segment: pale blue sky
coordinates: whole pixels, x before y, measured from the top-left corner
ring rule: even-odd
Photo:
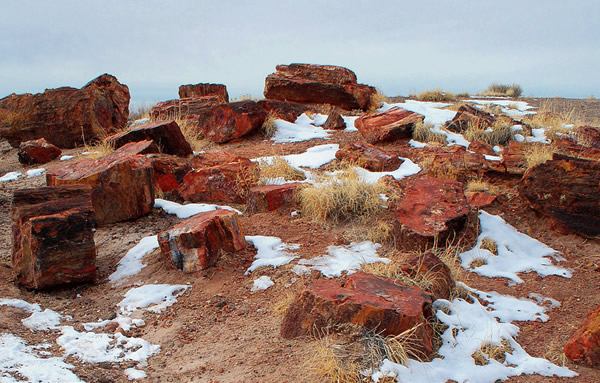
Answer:
[[[246,93],[261,97],[265,78],[279,64],[298,62],[341,65],[354,70],[360,82],[380,87],[387,96],[401,95],[439,87],[456,92],[467,91],[473,93],[483,90],[492,82],[517,83],[523,87],[525,95],[579,97],[600,96],[600,1],[426,1],[304,1],[130,1],[2,0],[0,11],[0,98],[12,93],[37,92],[57,86],[79,86],[107,71],[129,86],[133,100],[148,102],[176,98],[179,84],[209,82],[226,83],[232,98]]]

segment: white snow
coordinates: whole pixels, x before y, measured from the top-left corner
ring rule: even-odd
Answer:
[[[560,306],[560,303],[556,300],[552,298],[546,297],[536,293],[530,293],[527,297],[534,299],[539,303],[537,304],[546,304],[546,301],[547,302],[550,309],[555,308]]]
[[[22,322],[25,326],[33,331],[43,331],[57,328],[61,321],[62,317],[63,316],[54,311],[49,309],[45,309],[44,311],[36,311],[32,313],[29,317],[22,320]]]
[[[560,267],[554,266],[548,256],[560,261],[565,259],[558,256],[556,251],[536,240],[518,231],[513,227],[505,222],[501,217],[489,214],[484,211],[480,211],[479,216],[481,230],[476,247],[460,255],[463,268],[468,269],[471,262],[477,259],[485,259],[487,263],[471,270],[486,277],[500,277],[507,278],[516,283],[524,282],[515,273],[524,272],[535,272],[542,276],[556,275],[568,278],[571,276],[571,271]],[[493,239],[496,243],[498,250],[497,256],[485,249],[481,249],[482,240],[487,237]]]
[[[76,157],[72,155],[64,155],[60,157],[60,161],[65,161],[70,160]]]
[[[148,118],[142,118],[137,120],[136,120],[131,123],[131,127],[133,127],[141,125],[150,121],[150,119]]]
[[[317,126],[321,121],[320,117],[316,117],[316,121],[312,119],[305,114],[300,115],[294,123],[279,119],[274,121],[277,129],[276,134],[270,139],[276,143],[287,143],[303,141],[319,138],[323,138],[325,139],[329,137],[329,132]]]
[[[382,112],[390,109],[395,106],[417,113],[425,116],[424,123],[429,123],[435,126],[439,126],[452,119],[456,115],[456,111],[440,109],[452,105],[447,103],[417,101],[413,100],[406,100],[406,102],[389,104],[384,102],[382,106],[378,111]]]
[[[533,128],[532,131],[532,136],[525,137],[527,142],[533,143],[535,142],[549,144],[551,141],[546,137],[544,128],[541,128],[537,129]]]
[[[302,172],[307,179],[310,183],[314,178],[313,174],[309,171],[302,169],[303,168],[316,169],[334,160],[335,159],[335,155],[339,149],[339,144],[327,144],[325,145],[318,145],[307,149],[304,153],[281,156],[280,158],[286,161],[292,167]],[[272,163],[272,162],[275,157],[271,156],[253,159],[252,161],[268,164]],[[269,184],[280,184],[285,183],[285,179],[269,179]]]
[[[471,99],[464,101],[481,105],[495,105],[503,107],[502,112],[512,117],[520,117],[531,114],[537,113],[529,109],[535,109],[535,107],[531,106],[525,101],[517,101],[502,99]]]
[[[1,177],[0,178],[0,182],[2,182],[13,181],[24,175],[22,173],[17,171],[12,171],[14,172],[9,172],[4,175]]]
[[[252,243],[257,250],[254,262],[246,271],[246,275],[260,267],[267,266],[272,266],[275,268],[286,264],[299,257],[293,253],[286,251],[298,249],[301,245],[293,244],[284,244],[281,239],[276,237],[258,236],[245,236],[246,241]]]
[[[129,380],[135,380],[145,378],[147,375],[145,371],[136,369],[134,368],[128,368],[124,371],[127,376]]]
[[[360,117],[358,116],[342,116],[343,119],[346,125],[346,127],[343,132],[354,132],[359,130],[355,127],[355,121]]]
[[[307,265],[312,269],[320,271],[325,277],[340,277],[345,270],[349,275],[360,269],[361,265],[366,264],[371,264],[376,262],[389,263],[389,259],[377,256],[377,249],[382,246],[368,241],[358,243],[352,243],[347,246],[328,246],[327,254],[308,260],[301,260],[297,263],[301,265]]]
[[[139,243],[129,250],[124,257],[120,260],[116,271],[109,276],[108,279],[117,285],[122,283],[126,279],[140,272],[146,265],[142,263],[143,257],[159,247],[157,235],[143,237]]]
[[[250,291],[253,291],[264,290],[274,285],[274,283],[269,276],[262,276],[253,281],[253,286]]]
[[[125,295],[125,297],[118,305],[121,309],[122,313],[127,314],[142,308],[155,313],[159,313],[168,307],[177,302],[177,297],[191,286],[185,285],[152,284],[130,289]]]
[[[23,378],[30,382],[67,382],[72,383],[81,381],[71,370],[74,366],[63,361],[62,358],[54,357],[39,357],[43,352],[37,352],[35,346],[27,346],[24,340],[12,334],[0,334],[0,382],[6,383],[13,382],[21,382]],[[17,380],[12,374],[17,374],[22,378]]]
[[[45,168],[41,168],[37,169],[33,169],[26,171],[27,178],[31,178],[42,175],[46,170]]]
[[[211,204],[199,203],[182,204],[162,199],[155,199],[155,208],[161,208],[168,214],[176,215],[179,219],[185,219],[197,214],[212,211],[219,209],[223,209],[233,211],[239,215],[243,215],[240,211],[231,207]]]
[[[0,300],[0,306],[6,306],[18,308],[32,313],[41,311],[41,307],[37,304],[31,304],[23,300],[17,299],[7,298],[3,298],[1,299]]]
[[[412,138],[409,142],[409,144],[411,147],[418,148],[423,148],[427,146],[427,144],[422,142],[417,141],[413,139]]]
[[[502,159],[503,158],[499,156],[495,156],[484,154],[485,159],[489,161],[501,161]]]
[[[413,163],[410,159],[406,158],[400,158],[404,161],[397,170],[389,172],[372,172],[366,169],[358,167],[353,167],[354,171],[358,174],[361,179],[368,184],[375,184],[383,177],[388,175],[391,176],[397,180],[419,173],[421,169],[417,164]]]

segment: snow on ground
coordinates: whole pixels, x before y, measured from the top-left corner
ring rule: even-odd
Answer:
[[[326,121],[327,115],[324,121],[320,115],[315,115],[313,120],[305,114],[303,114],[298,117],[294,123],[279,119],[274,121],[277,129],[276,134],[270,139],[276,143],[287,143],[304,141],[317,138],[329,139],[329,132],[319,127]]]
[[[550,144],[551,141],[546,137],[544,128],[542,128],[536,129],[534,128],[530,131],[532,132],[532,136],[530,136],[526,137],[526,141],[530,143],[535,143],[533,142],[541,143]]]
[[[429,362],[410,360],[404,365],[397,364],[385,359],[378,370],[372,374],[373,380],[377,381],[386,376],[395,377],[396,381],[406,383],[416,382],[443,383],[450,380],[462,383],[470,382],[489,383],[524,374],[536,374],[548,376],[572,377],[578,375],[565,367],[559,367],[544,359],[532,357],[514,340],[520,329],[516,326],[508,320],[523,320],[534,321],[542,315],[546,308],[538,306],[532,301],[473,290],[484,300],[488,301],[488,306],[483,305],[476,299],[471,303],[459,298],[452,301],[438,300],[433,304],[439,308],[436,314],[439,320],[449,327],[442,335],[442,345],[438,352],[441,358],[436,358]],[[490,358],[487,365],[477,365],[471,355],[487,344],[500,345],[503,340],[509,343],[513,351],[505,354],[505,361],[502,363]]]
[[[136,369],[134,368],[128,368],[124,371],[127,376],[129,380],[135,380],[145,378],[147,375],[145,371]]]
[[[123,283],[128,278],[140,272],[146,265],[142,263],[143,257],[159,247],[157,235],[143,237],[139,243],[129,250],[124,257],[120,260],[116,271],[107,278],[116,285]]]
[[[72,155],[64,155],[60,157],[60,161],[65,161],[70,160],[76,157]]]
[[[22,320],[22,323],[28,328],[34,331],[54,329],[60,323],[62,316],[54,311],[49,309],[41,310],[41,307],[37,304],[31,304],[25,301],[18,299],[0,299],[0,306],[7,306],[17,308],[31,313],[32,315]]]
[[[297,250],[301,245],[293,244],[284,244],[281,239],[276,237],[258,236],[245,236],[246,241],[251,243],[258,250],[254,261],[250,267],[246,271],[246,275],[260,267],[269,266],[273,266],[273,268],[287,264],[299,256],[289,252],[287,250]]]
[[[535,114],[536,112],[530,110],[536,107],[530,106],[527,102],[521,101],[517,101],[502,99],[470,99],[464,101],[481,105],[496,105],[502,107],[502,112],[512,117],[521,117],[526,115]]]
[[[355,132],[359,130],[355,127],[355,121],[360,117],[358,116],[342,116],[343,119],[346,125],[346,127],[343,132]]]
[[[150,121],[150,119],[148,118],[142,118],[137,120],[136,120],[132,122],[130,126],[132,128],[141,125]]]
[[[308,182],[314,181],[314,176],[311,172],[302,168],[316,169],[334,160],[335,159],[335,155],[339,149],[339,144],[327,144],[325,145],[318,145],[307,149],[304,153],[281,156],[280,158],[284,160],[292,167],[303,173]],[[252,161],[267,164],[271,164],[275,157],[271,156],[253,159]],[[266,179],[267,184],[281,184],[287,182],[283,179],[278,179]]]
[[[472,261],[480,259],[485,260],[486,264],[474,268],[470,270],[486,277],[500,277],[507,278],[516,283],[523,283],[522,279],[516,275],[520,272],[535,272],[542,276],[556,275],[568,278],[571,276],[571,271],[560,267],[554,266],[548,256],[558,261],[565,261],[562,257],[558,256],[556,251],[536,240],[518,231],[513,227],[505,222],[501,217],[489,214],[484,211],[480,211],[479,216],[481,231],[476,246],[472,249],[459,255],[464,269],[469,269]],[[481,248],[483,238],[490,238],[494,240],[498,249],[498,255],[494,255],[490,251]]]
[[[127,314],[143,308],[154,313],[158,313],[177,302],[177,297],[183,293],[186,289],[191,287],[187,285],[150,284],[152,285],[144,285],[140,287],[130,289],[125,295],[125,297],[118,305],[121,309],[122,313]]]
[[[310,267],[310,269],[317,270],[325,276],[330,278],[341,276],[344,271],[351,274],[360,269],[361,265],[366,264],[370,264],[378,262],[389,263],[389,259],[377,256],[377,249],[382,246],[368,241],[358,243],[352,243],[346,246],[328,246],[327,254],[308,260],[300,260],[298,265],[305,265]],[[302,273],[304,269],[298,268],[294,268],[295,273]]]
[[[427,146],[427,144],[422,142],[417,141],[413,139],[411,139],[408,144],[412,147],[417,148],[423,148]]]
[[[429,123],[435,126],[440,126],[455,117],[456,111],[445,109],[441,109],[452,105],[447,103],[433,102],[427,102],[411,100],[407,100],[402,103],[392,103],[394,104],[383,103],[381,108],[377,110],[380,112],[386,111],[396,106],[425,116],[424,123]]]
[[[9,172],[4,175],[1,177],[0,178],[0,182],[2,182],[13,181],[24,175],[22,173],[17,171],[12,171],[14,172]]]
[[[26,171],[27,178],[31,178],[39,176],[43,174],[46,170],[45,168],[40,168],[38,169],[33,169]]]
[[[366,169],[358,167],[354,167],[353,169],[359,176],[362,180],[368,184],[375,184],[383,177],[388,175],[391,176],[397,180],[419,173],[421,169],[417,164],[413,163],[410,159],[406,158],[400,158],[404,161],[397,170],[389,172],[372,172]]]
[[[262,276],[253,281],[253,286],[251,289],[252,292],[260,290],[265,290],[270,287],[274,285],[274,283],[269,276]]]
[[[171,201],[160,199],[155,199],[155,208],[161,208],[168,214],[176,215],[179,219],[184,219],[200,213],[207,212],[219,209],[223,209],[233,211],[240,215],[244,215],[240,211],[231,207],[211,204],[199,203],[181,204]]]

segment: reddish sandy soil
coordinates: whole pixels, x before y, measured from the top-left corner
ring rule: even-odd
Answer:
[[[175,304],[160,314],[146,312],[138,314],[147,322],[145,326],[131,331],[130,335],[138,336],[161,346],[161,352],[150,358],[145,382],[302,382],[325,381],[306,362],[315,353],[315,340],[308,338],[285,340],[278,335],[282,316],[276,312],[277,303],[299,291],[318,275],[301,278],[290,272],[290,265],[276,269],[262,268],[247,276],[243,275],[256,253],[253,247],[221,259],[217,266],[196,274],[185,274],[175,268],[155,250],[143,259],[148,266],[121,286],[112,287],[106,278],[114,271],[119,260],[143,237],[155,234],[172,226],[178,219],[158,209],[140,219],[99,228],[95,235],[98,252],[98,281],[94,284],[41,292],[30,291],[14,286],[10,263],[10,207],[13,190],[45,185],[44,176],[0,183],[0,297],[22,299],[73,317],[74,326],[114,316],[118,303],[130,288],[149,283],[189,284],[193,287],[187,290]],[[562,305],[548,312],[550,319],[546,322],[517,322],[521,330],[517,341],[532,355],[557,361],[564,345],[580,323],[587,311],[600,305],[600,240],[554,232],[547,220],[536,215],[518,195],[515,186],[519,179],[489,179],[508,198],[501,198],[485,211],[499,215],[516,228],[561,252],[567,261],[560,265],[574,270],[570,280],[553,276],[542,278],[535,274],[522,274],[525,283],[509,287],[504,279],[488,279],[465,271],[462,281],[475,288],[523,297],[533,291],[558,300]],[[310,258],[324,254],[328,246],[346,244],[357,238],[357,230],[347,225],[320,226],[303,217],[292,217],[286,214],[264,213],[240,217],[245,235],[279,236],[284,242],[302,244],[297,253],[303,258]],[[265,155],[299,153],[317,144],[361,141],[359,134],[338,132],[329,140],[314,140],[294,144],[274,145],[258,136],[220,146],[220,148],[253,158]],[[67,361],[77,366],[74,372],[88,382],[127,382],[124,371],[135,364],[88,364],[70,356]],[[0,333],[11,332],[33,343],[56,339],[57,333],[32,333],[19,322],[28,315],[19,309],[0,307]],[[511,378],[507,382],[600,382],[600,370],[582,367],[567,361],[566,366],[578,373],[579,377],[567,379],[526,376]],[[0,176],[9,171],[24,171],[30,169],[18,163],[16,151],[4,143],[0,147]],[[593,118],[600,118],[600,103],[587,100],[571,101],[566,105],[576,104]],[[253,280],[262,275],[270,275],[276,285],[264,291],[250,292]],[[391,144],[385,149],[407,152],[407,142]],[[384,246],[379,253],[384,256],[401,257],[394,249]],[[50,168],[62,166],[64,162],[55,161],[43,167]],[[55,343],[51,351],[56,356],[63,356]],[[84,150],[73,149],[62,154],[78,154]],[[242,210],[245,206],[233,206]]]

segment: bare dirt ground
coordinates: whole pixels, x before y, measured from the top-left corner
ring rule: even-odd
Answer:
[[[289,265],[277,269],[261,268],[248,276],[243,275],[256,253],[253,247],[221,259],[217,266],[196,274],[186,274],[176,269],[156,250],[143,258],[148,267],[122,285],[114,288],[107,279],[125,253],[143,237],[156,234],[171,227],[179,219],[158,209],[140,219],[99,228],[96,233],[98,277],[96,284],[40,292],[30,291],[14,286],[10,264],[11,242],[11,197],[15,189],[45,185],[45,176],[0,183],[0,297],[22,299],[73,317],[73,326],[114,317],[118,303],[130,288],[147,283],[190,284],[191,288],[178,298],[178,302],[160,314],[143,312],[144,326],[129,333],[161,346],[161,352],[149,359],[145,381],[154,382],[312,382],[325,380],[307,362],[315,353],[315,341],[309,337],[286,341],[279,336],[281,316],[277,311],[278,304],[310,283],[318,275],[302,278],[292,273]],[[529,354],[559,363],[563,347],[587,311],[600,305],[600,240],[553,232],[548,221],[532,212],[513,190],[517,180],[490,180],[509,198],[501,198],[485,211],[501,216],[519,230],[561,252],[566,261],[560,265],[574,270],[571,280],[554,276],[542,278],[535,274],[520,274],[526,283],[508,287],[505,279],[488,279],[465,271],[463,281],[474,288],[522,297],[534,292],[559,300],[561,306],[548,311],[548,322],[516,322],[521,329],[518,340]],[[323,255],[329,245],[348,244],[356,236],[350,225],[320,226],[301,216],[291,217],[287,214],[264,213],[240,217],[245,235],[277,236],[287,243],[301,244],[297,252],[303,259]],[[300,153],[315,145],[327,143],[343,143],[361,140],[358,134],[337,132],[328,140],[313,140],[294,144],[274,145],[258,135],[217,147],[253,158],[266,155]],[[76,366],[75,373],[88,382],[127,382],[124,369],[136,366],[132,363],[83,363],[72,356],[66,360]],[[19,309],[0,307],[0,333],[13,333],[32,343],[55,340],[59,333],[34,333],[22,326],[20,320],[30,315]],[[578,366],[568,361],[565,365],[580,375],[575,378],[565,379],[527,375],[508,379],[507,382],[600,382],[600,370]],[[0,147],[0,176],[9,171],[25,171],[32,167],[23,167],[17,160],[16,150],[3,143]],[[565,108],[578,107],[591,119],[600,119],[600,102],[588,100],[566,100]],[[262,275],[270,275],[276,285],[264,291],[250,292],[253,280]],[[394,145],[386,145],[387,150],[407,151],[407,142],[400,142]],[[395,250],[385,245],[378,253],[383,256],[397,257]],[[48,169],[65,164],[57,160],[43,166]],[[51,352],[56,356],[63,356],[55,342]],[[62,154],[80,154],[84,149],[72,149]],[[526,99],[535,106],[536,99]],[[244,211],[244,206],[232,206]]]

